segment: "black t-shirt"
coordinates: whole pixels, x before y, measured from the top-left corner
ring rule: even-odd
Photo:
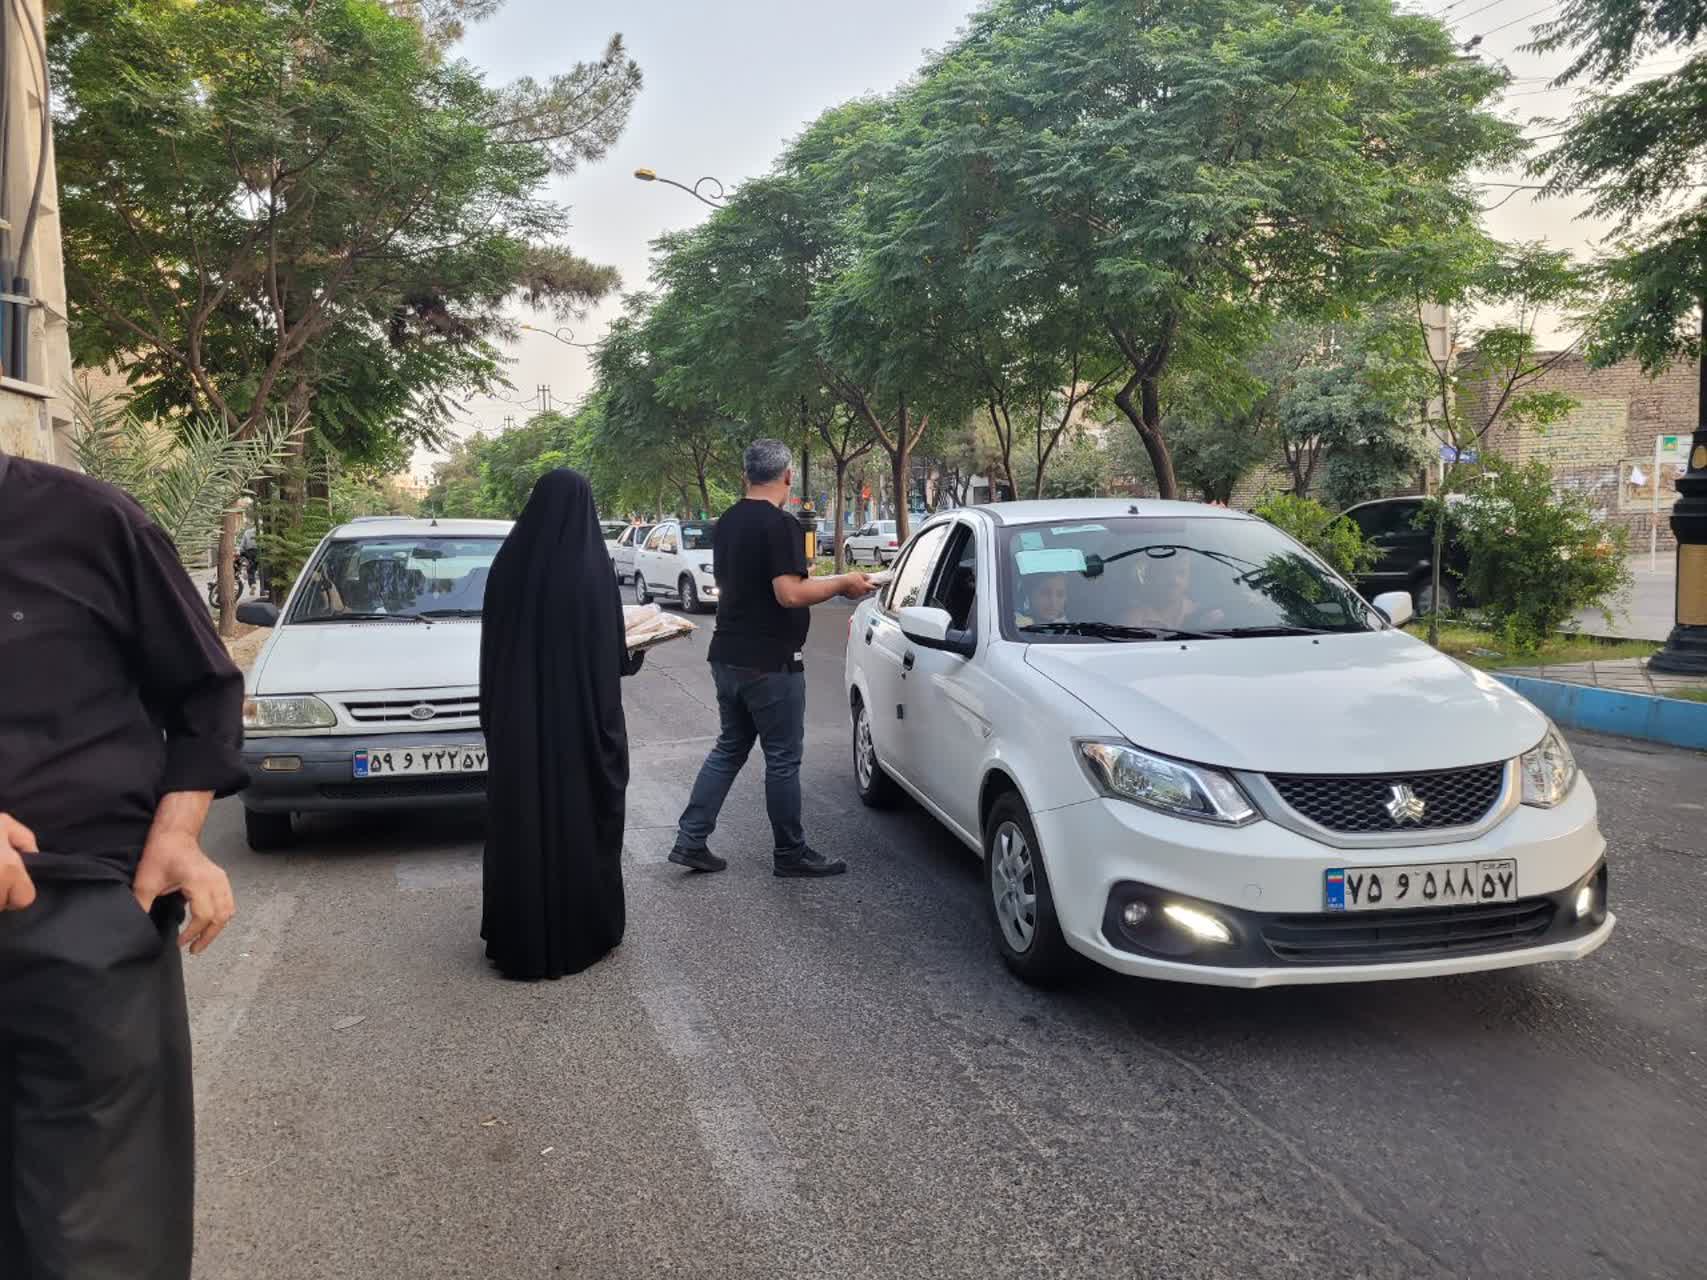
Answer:
[[[772,579],[786,575],[809,576],[803,526],[793,517],[766,500],[744,499],[728,510],[716,524],[713,557],[719,597],[715,634],[709,647],[709,661],[765,671],[783,671],[803,649],[811,620],[809,608],[784,608],[776,598]]]

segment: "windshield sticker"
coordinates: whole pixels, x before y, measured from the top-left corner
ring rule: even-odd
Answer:
[[[1022,551],[1032,551],[1043,548],[1043,535],[1037,532],[1021,531],[1018,536],[1018,544]]]
[[[1100,524],[1082,524],[1078,525],[1050,528],[1050,534],[1057,537],[1088,533],[1108,533],[1107,526]]]
[[[1052,548],[1020,551],[1016,555],[1016,564],[1022,577],[1045,574],[1085,573],[1087,565],[1086,558],[1082,550],[1077,548]]]

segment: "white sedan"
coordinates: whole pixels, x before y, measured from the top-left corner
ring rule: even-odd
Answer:
[[[898,526],[895,520],[869,522],[844,539],[845,555],[849,564],[868,563],[880,567],[892,563],[899,554]]]
[[[1410,597],[1398,592],[1368,604],[1307,550],[1259,519],[1197,504],[1097,500],[1007,504],[936,517],[905,548],[889,587],[853,613],[846,664],[857,786],[866,803],[882,806],[906,791],[984,859],[987,907],[1007,965],[1029,981],[1057,979],[1079,955],[1130,975],[1242,987],[1433,976],[1583,957],[1604,943],[1614,927],[1594,794],[1557,730],[1522,697],[1395,628],[1411,615]]]

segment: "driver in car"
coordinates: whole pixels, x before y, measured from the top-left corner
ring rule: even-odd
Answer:
[[[1138,627],[1157,627],[1173,630],[1210,628],[1221,625],[1226,619],[1221,609],[1203,610],[1191,596],[1192,561],[1189,556],[1171,550],[1163,554],[1147,553],[1140,562],[1135,604],[1121,620],[1124,625]]]
[[[1050,625],[1067,622],[1068,579],[1064,573],[1038,575],[1025,581],[1028,613],[1018,613],[1015,624],[1021,627]]]

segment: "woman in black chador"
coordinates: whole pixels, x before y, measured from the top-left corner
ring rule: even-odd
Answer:
[[[542,477],[492,566],[483,603],[480,709],[488,750],[488,836],[485,849],[482,935],[488,956],[508,978],[556,978],[588,968],[621,942],[626,919],[621,864],[629,758],[619,679],[638,670],[641,658],[627,656],[622,607],[588,483],[579,472],[561,468]]]

